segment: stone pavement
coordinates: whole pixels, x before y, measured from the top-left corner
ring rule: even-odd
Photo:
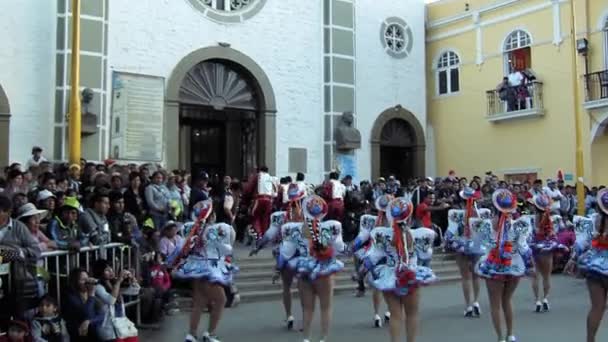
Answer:
[[[515,295],[515,307],[516,315],[515,328],[519,341],[583,342],[585,338],[585,321],[589,303],[586,287],[584,281],[563,276],[555,276],[553,285],[552,308],[551,313],[541,314],[532,313],[533,299],[529,280],[522,280]],[[416,342],[491,342],[496,341],[489,316],[485,286],[482,287],[481,305],[484,312],[481,319],[466,319],[462,317],[463,306],[460,285],[452,283],[447,285],[438,285],[424,288],[421,303],[419,338]],[[227,310],[218,332],[222,342],[251,341],[286,342],[302,342],[301,335],[297,332],[291,332],[284,330],[282,321],[283,317],[281,302],[246,303],[236,308]],[[335,297],[334,307],[334,320],[329,341],[342,342],[389,341],[388,328],[374,329],[371,323],[371,295],[357,299],[347,294]],[[141,331],[141,341],[182,341],[188,325],[188,313],[184,313],[169,318],[164,322],[161,331]],[[603,321],[597,341],[608,341],[608,317]],[[316,335],[318,335],[318,311],[314,325]],[[202,321],[201,328],[206,326],[206,315]],[[318,337],[312,340],[318,342]]]

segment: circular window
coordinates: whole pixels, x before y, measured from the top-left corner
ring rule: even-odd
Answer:
[[[413,42],[413,34],[411,29],[403,19],[392,17],[383,22],[381,29],[381,41],[383,46],[388,54],[395,58],[405,58],[411,53]]]
[[[212,20],[220,22],[235,23],[241,22],[250,18],[259,12],[266,2],[266,0],[188,0],[193,6]]]

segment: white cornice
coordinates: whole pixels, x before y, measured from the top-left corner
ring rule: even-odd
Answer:
[[[502,1],[483,7],[476,11],[471,11],[461,13],[453,16],[440,19],[433,21],[428,23],[427,28],[433,28],[453,23],[462,20],[466,19],[473,16],[475,12],[481,14],[495,10],[510,5],[521,0],[502,0]]]

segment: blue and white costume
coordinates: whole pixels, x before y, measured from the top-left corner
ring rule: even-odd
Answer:
[[[280,249],[280,245],[282,242],[282,238],[281,229],[286,220],[286,212],[282,211],[278,211],[271,214],[270,222],[270,227],[266,231],[262,238],[258,241],[254,253],[264,248],[266,245],[271,244],[273,248],[272,253],[277,262],[276,267],[279,272],[282,268],[281,263],[279,263],[280,254],[279,253]]]
[[[395,245],[393,233],[393,228],[385,227],[376,227],[371,232],[372,245],[363,258],[363,266],[368,273],[368,283],[377,290],[384,292],[391,292],[399,296],[406,296],[419,286],[429,284],[436,280],[436,276],[430,268],[417,265],[417,259],[415,251],[412,245],[404,251],[407,256],[404,260],[400,258]],[[403,234],[411,234],[408,227]],[[403,278],[399,278],[399,274],[408,274]]]
[[[531,228],[531,222],[530,217],[525,216],[513,221],[509,215],[503,220],[499,220],[498,227],[494,230],[494,222],[490,219],[483,219],[475,218],[471,219],[471,228],[473,233],[483,247],[484,253],[478,262],[475,267],[475,272],[481,277],[493,279],[503,279],[511,277],[521,277],[530,273],[533,268],[532,259],[532,252],[527,242]]]
[[[358,260],[362,260],[366,252],[371,246],[371,232],[376,225],[377,220],[377,216],[371,215],[365,214],[367,215],[362,215],[360,219],[359,232],[353,243],[353,251],[355,256]]]
[[[566,252],[570,249],[565,245],[559,242],[557,234],[562,230],[567,228],[563,218],[559,215],[552,215],[551,218],[552,230],[551,234],[546,234],[543,227],[540,227],[540,222],[537,222],[536,217],[531,217],[532,224],[531,226],[534,230],[530,236],[530,246],[535,254],[558,252]]]
[[[445,236],[446,249],[475,259],[477,258],[485,253],[483,246],[473,233],[471,233],[471,218],[469,218],[469,227],[465,227],[465,210],[459,210],[453,209],[448,211],[448,227]],[[476,211],[478,218],[485,219],[489,219],[491,216],[491,210],[484,208]]]
[[[235,234],[234,230],[231,226],[224,223],[217,223],[219,224],[207,225],[200,229],[200,233],[192,236],[183,244],[190,244],[189,252],[179,261],[172,274],[175,278],[184,279],[198,279],[220,284],[225,285],[231,285],[233,282],[233,275],[238,272],[238,267],[232,263],[232,245],[235,239]],[[179,254],[183,246],[179,246],[173,254]],[[174,255],[168,259],[173,259],[178,256]]]
[[[573,221],[576,236],[575,251],[575,257],[577,261],[578,268],[585,277],[608,279],[608,234],[604,233],[601,237],[598,231],[599,229],[601,214],[594,214],[590,217],[574,216]]]
[[[433,253],[433,244],[437,236],[436,232],[429,228],[422,227],[411,230],[411,232],[414,242],[413,241],[418,264],[429,267],[432,259]]]
[[[343,270],[344,266],[343,262],[337,259],[337,255],[343,252],[346,246],[343,241],[342,236],[342,226],[340,222],[333,220],[318,223],[316,235],[312,223],[308,222],[305,228],[303,223],[299,223],[284,225],[286,231],[290,229],[294,238],[293,247],[297,245],[300,252],[305,246],[307,252],[305,256],[300,253],[297,265],[297,273],[298,277],[313,281],[319,277],[328,276]],[[312,238],[305,238],[302,234],[302,229],[308,229],[310,232],[306,234]],[[281,255],[285,254],[282,249]],[[296,237],[300,239],[295,241]],[[295,234],[296,230],[299,234]]]

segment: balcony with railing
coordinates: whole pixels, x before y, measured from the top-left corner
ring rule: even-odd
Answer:
[[[604,70],[602,71],[596,72],[585,75],[585,101],[584,105],[586,109],[592,109],[604,107],[608,107],[608,70]]]
[[[500,90],[496,89],[486,91],[487,103],[487,121],[494,122],[523,118],[539,117],[544,115],[543,92],[543,83],[535,81],[516,87],[505,87]]]

